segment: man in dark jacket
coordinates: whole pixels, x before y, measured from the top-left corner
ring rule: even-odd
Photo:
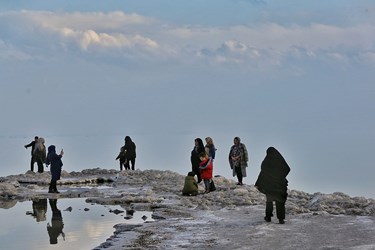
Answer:
[[[124,144],[125,156],[126,161],[125,164],[125,169],[130,169],[130,165],[129,162],[130,162],[132,166],[131,167],[132,170],[135,170],[136,149],[136,146],[129,136],[126,136],[125,139],[125,146]]]
[[[33,171],[34,171],[34,164],[36,161],[37,160],[33,157],[33,153],[35,148],[35,144],[36,144],[38,140],[38,136],[35,136],[34,139],[35,140],[30,143],[24,146],[27,150],[28,147],[31,147],[31,157],[30,170]]]
[[[261,171],[255,184],[255,186],[258,190],[266,195],[266,215],[264,219],[268,222],[270,222],[273,215],[273,201],[277,202],[276,203],[276,208],[277,216],[280,224],[284,224],[285,214],[285,204],[287,197],[287,188],[288,182],[286,177],[290,171],[290,168],[286,162],[281,154],[273,147],[269,147],[266,152],[266,156],[261,165]]]

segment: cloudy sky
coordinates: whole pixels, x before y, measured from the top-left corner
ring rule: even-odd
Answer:
[[[88,152],[101,146],[109,151],[118,150],[125,134],[138,139],[139,161],[143,168],[169,168],[169,164],[189,166],[189,156],[194,138],[212,136],[218,148],[217,173],[225,175],[229,173],[226,158],[234,136],[239,136],[248,147],[251,167],[249,183],[255,180],[267,146],[276,146],[291,165],[291,186],[299,190],[328,192],[341,191],[349,194],[375,196],[374,175],[375,129],[375,3],[371,0],[280,1],[254,0],[190,0],[116,1],[78,0],[72,1],[40,0],[29,1],[19,0],[0,3],[0,117],[0,147],[6,147],[10,139],[21,139],[27,144],[36,134],[51,138],[63,137],[77,147],[82,136],[118,137],[118,145],[97,138],[84,147]],[[21,165],[28,156],[23,149],[8,148],[1,156],[3,164]],[[101,161],[105,155],[81,153],[80,158]],[[74,151],[85,151],[75,147]],[[80,162],[78,158],[69,160]]]

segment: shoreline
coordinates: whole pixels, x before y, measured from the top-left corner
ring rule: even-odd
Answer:
[[[124,209],[131,208],[137,210],[143,210],[152,211],[155,218],[155,222],[132,226],[120,224],[114,226],[116,231],[108,240],[94,249],[118,249],[119,245],[132,249],[150,248],[155,249],[161,248],[183,247],[186,241],[195,242],[188,233],[190,230],[201,232],[201,228],[209,232],[205,237],[196,236],[196,247],[208,246],[208,248],[222,249],[230,243],[223,239],[226,229],[224,225],[233,223],[237,225],[231,230],[232,237],[240,237],[244,231],[256,228],[270,227],[280,229],[280,225],[274,223],[268,224],[263,221],[264,214],[265,198],[253,185],[237,186],[235,181],[220,177],[214,177],[217,190],[211,193],[188,197],[180,195],[185,176],[171,171],[147,170],[123,171],[100,169],[99,168],[67,173],[63,171],[62,178],[58,183],[59,194],[51,194],[40,192],[48,189],[50,174],[46,172],[41,174],[29,173],[4,177],[0,177],[0,206],[5,208],[7,201],[24,200],[41,197],[46,198],[87,198],[86,202],[95,203],[103,205],[121,205]],[[295,190],[288,190],[289,195],[286,204],[286,226],[282,229],[297,230],[303,230],[301,222],[307,219],[314,225],[329,219],[338,223],[352,223],[360,227],[356,219],[362,217],[374,222],[375,212],[375,199],[360,197],[351,197],[342,193],[325,194],[319,193],[311,194]],[[70,188],[78,185],[92,185],[92,188]],[[375,232],[375,226],[373,222],[367,231]],[[375,244],[375,238],[362,241]],[[98,185],[106,185],[111,188],[99,189]],[[199,185],[199,192],[204,193],[203,185]],[[334,228],[322,228],[322,230],[334,230]],[[242,217],[248,220],[247,224],[243,221]],[[211,243],[206,243],[209,237]],[[262,241],[258,244],[267,244]],[[175,228],[172,234],[171,228]]]

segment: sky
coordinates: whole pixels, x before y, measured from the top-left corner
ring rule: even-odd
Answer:
[[[196,138],[212,137],[218,149],[215,167],[217,173],[231,177],[227,156],[234,137],[238,135],[247,147],[250,155],[248,181],[249,185],[255,181],[267,147],[274,146],[283,154],[292,169],[289,179],[290,187],[308,192],[342,192],[352,195],[375,196],[373,156],[375,152],[375,86],[373,81],[375,65],[375,2],[368,0],[285,1],[239,0],[193,0],[113,1],[82,0],[68,1],[45,0],[1,2],[0,6],[0,146],[4,149],[0,154],[5,175],[5,168],[14,172],[27,168],[29,154],[20,146],[29,143],[35,135],[44,136],[47,144],[53,143],[65,148],[65,167],[73,166],[77,169],[87,165],[111,166],[125,135],[131,136],[137,144],[137,165],[144,169],[186,169],[190,168],[190,152]]]

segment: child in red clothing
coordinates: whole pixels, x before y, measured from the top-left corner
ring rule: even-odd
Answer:
[[[206,152],[202,152],[199,156],[201,161],[200,163],[199,170],[200,168],[201,177],[204,182],[205,186],[205,193],[211,192],[210,191],[210,184],[212,177],[213,170],[213,166],[212,159],[208,157],[207,153]]]

